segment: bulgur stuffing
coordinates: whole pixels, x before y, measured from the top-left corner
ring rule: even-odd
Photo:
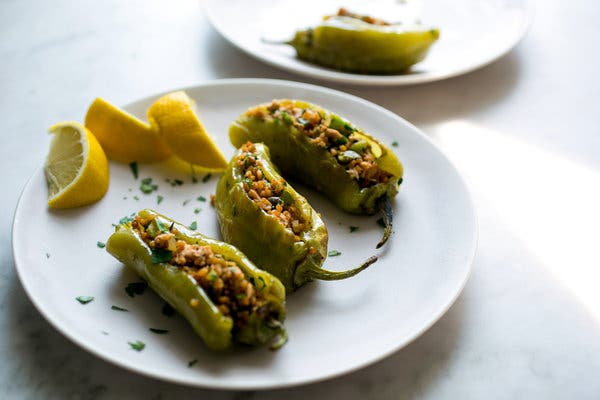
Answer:
[[[272,118],[280,120],[294,127],[309,138],[310,142],[327,150],[332,156],[336,158],[339,164],[345,167],[346,172],[357,182],[360,188],[366,188],[381,183],[387,183],[393,175],[380,168],[372,152],[369,144],[354,127],[339,118],[328,113],[321,113],[317,109],[296,107],[294,102],[274,100],[266,106],[259,106],[252,108],[245,113],[249,116],[263,119]]]
[[[211,247],[206,245],[190,244],[176,238],[177,228],[171,227],[167,230],[161,230],[159,225],[154,225],[157,229],[149,228],[154,218],[146,219],[136,216],[132,222],[132,227],[151,249],[160,249],[170,251],[172,255],[168,263],[175,266],[193,278],[206,293],[222,314],[232,318],[236,329],[243,327],[248,321],[249,316],[256,311],[267,312],[267,301],[256,289],[236,263],[225,259],[222,255],[214,252]],[[193,308],[198,305],[198,299],[192,299],[190,304]]]
[[[364,15],[353,13],[349,11],[344,8],[340,8],[337,14],[332,16],[327,16],[323,19],[328,19],[334,16],[342,16],[349,17],[361,20],[364,22],[374,25],[381,26],[387,26],[391,25],[391,24],[383,20]]]
[[[286,181],[282,178],[278,180],[269,180],[264,176],[262,168],[262,161],[257,159],[255,153],[256,149],[253,143],[247,142],[241,148],[242,151],[236,159],[236,165],[243,173],[244,177],[243,186],[249,198],[254,202],[266,213],[274,217],[286,228],[291,230],[294,234],[294,241],[302,241],[298,235],[306,229],[306,224],[303,220],[298,209],[292,204],[286,202],[284,189]]]

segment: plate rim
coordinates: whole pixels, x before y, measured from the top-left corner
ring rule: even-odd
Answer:
[[[311,64],[309,68],[316,68],[317,70],[299,68],[282,64],[263,55],[245,48],[235,41],[220,28],[210,7],[209,3],[217,3],[221,0],[202,0],[201,5],[205,15],[213,29],[230,44],[239,50],[255,59],[274,67],[302,76],[324,81],[361,86],[407,86],[440,81],[467,74],[479,69],[486,67],[506,55],[519,44],[530,30],[534,19],[536,9],[534,0],[522,0],[525,17],[518,32],[511,41],[498,52],[478,62],[466,67],[444,72],[400,75],[368,75],[337,71],[332,69]]]
[[[306,89],[327,94],[328,93],[360,103],[365,106],[374,108],[408,127],[435,149],[453,171],[464,192],[465,201],[471,214],[472,236],[469,245],[468,259],[465,263],[467,268],[465,275],[453,294],[440,309],[435,312],[429,321],[402,342],[373,357],[369,357],[351,366],[330,373],[308,378],[287,380],[286,382],[266,385],[262,383],[256,384],[234,384],[221,382],[217,379],[193,381],[187,379],[164,375],[154,370],[138,369],[117,357],[106,354],[70,331],[61,327],[60,321],[56,320],[43,306],[43,302],[35,296],[23,275],[24,262],[19,260],[15,243],[15,233],[20,222],[18,218],[22,205],[24,195],[32,185],[35,177],[42,173],[43,165],[38,166],[23,186],[13,213],[13,220],[11,226],[11,248],[16,272],[20,282],[29,299],[38,311],[51,326],[78,346],[105,361],[134,373],[157,380],[193,387],[223,390],[267,390],[294,387],[329,380],[349,374],[374,364],[406,347],[428,330],[450,309],[462,292],[471,276],[479,238],[479,229],[477,213],[469,187],[460,172],[443,151],[431,139],[415,126],[403,118],[379,105],[354,95],[340,91],[311,84],[287,80],[255,78],[233,78],[202,81],[194,85],[153,94],[130,102],[121,107],[127,108],[135,103],[154,98],[173,91],[184,90],[192,90],[202,87],[248,85],[277,85],[284,87]]]

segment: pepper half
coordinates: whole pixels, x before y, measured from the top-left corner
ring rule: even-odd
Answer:
[[[354,276],[374,262],[376,258],[372,257],[359,267],[340,272],[329,271],[321,268],[327,254],[328,232],[320,216],[300,194],[282,178],[275,165],[271,162],[268,148],[262,144],[245,143],[235,154],[217,185],[215,200],[215,206],[223,238],[239,248],[260,267],[278,277],[290,293],[306,283],[315,279],[328,280],[337,280]]]
[[[426,28],[419,24],[406,25],[402,24],[393,24],[365,16],[350,13],[341,8],[337,15],[325,17],[324,21],[313,28],[297,31],[292,40],[286,43],[295,48],[298,58],[317,64],[339,70],[367,74],[391,74],[405,72],[413,65],[423,60],[432,44],[439,38],[439,30]]]
[[[251,108],[243,114],[230,126],[229,135],[231,143],[237,147],[247,141],[264,143],[269,147],[273,162],[280,168],[284,175],[293,177],[323,193],[339,207],[346,212],[371,215],[378,211],[382,212],[386,227],[383,238],[376,247],[381,247],[391,234],[392,220],[392,212],[390,201],[397,193],[403,177],[403,166],[390,149],[345,119],[316,105],[301,100],[277,100]]]
[[[272,348],[277,348],[284,344],[287,337],[282,325],[285,314],[285,290],[280,281],[270,274],[257,268],[244,254],[233,246],[207,237],[151,210],[142,210],[132,219],[117,226],[106,245],[107,251],[148,282],[149,286],[187,320],[209,349],[218,351],[229,349],[235,342],[253,345],[273,342]]]

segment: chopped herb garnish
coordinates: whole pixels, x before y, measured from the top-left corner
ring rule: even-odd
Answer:
[[[195,171],[194,166],[193,164],[190,164],[192,180],[192,183],[196,183],[198,182]]]
[[[200,197],[197,197],[197,200],[202,202],[206,202],[206,198],[202,196],[198,196]]]
[[[376,222],[378,225],[384,228],[386,227],[385,223],[383,219],[384,218],[379,218]]]
[[[159,204],[163,201],[164,197],[160,195],[157,195],[157,204]]]
[[[97,241],[97,247],[101,248],[105,248],[106,244],[103,242]]]
[[[188,199],[187,199],[183,201],[182,205],[185,206],[191,201]]]
[[[158,189],[158,185],[152,183],[152,179],[153,178],[149,177],[148,178],[144,178],[141,182],[140,189],[144,194],[149,194]]]
[[[198,222],[194,221],[189,225],[189,229],[194,230],[198,229],[197,228],[197,223]]]
[[[142,281],[138,282],[134,282],[130,283],[125,287],[125,291],[129,296],[133,298],[136,294],[139,295],[143,294],[148,285],[146,282]]]
[[[112,305],[111,308],[111,310],[121,311],[123,312],[127,312],[130,311],[126,309],[115,305]]]
[[[129,197],[125,196],[122,196],[124,197],[121,199],[125,200]]]
[[[152,263],[156,264],[168,262],[172,257],[172,253],[171,251],[167,249],[157,248],[153,248],[152,250],[151,259]]]
[[[139,201],[139,197],[136,195],[132,197],[134,198],[133,199],[137,201]]]
[[[200,213],[202,209],[200,208],[195,208],[194,211],[195,214],[199,214]]]
[[[236,298],[239,299],[244,299],[246,297],[245,293],[238,293],[237,295],[236,293]]]
[[[213,174],[209,173],[207,174],[202,178],[202,182],[205,183],[209,180],[211,179],[212,175]]]
[[[280,198],[284,205],[291,205],[294,201],[293,197],[292,196],[289,192],[285,191],[283,191],[280,197]]]
[[[398,147],[399,145],[400,144],[396,141],[393,141],[392,144],[393,147]]]
[[[190,368],[194,366],[198,361],[199,360],[195,359],[188,362],[188,368]]]
[[[133,218],[126,216],[120,219],[118,223],[121,224],[126,224],[133,221]]]
[[[46,258],[50,258],[50,254],[48,253],[46,253]]]
[[[167,229],[164,225],[160,220],[161,219],[156,219],[154,220],[157,226],[161,233],[166,233],[170,231],[170,228],[168,231]]]
[[[166,181],[167,182],[172,186],[175,187],[175,186],[179,186],[183,185],[184,181],[179,179],[171,179],[167,178]]]
[[[145,344],[139,340],[135,342],[128,342],[128,343],[131,347],[133,349],[137,351],[140,351],[144,349],[145,348]]]
[[[359,230],[359,227],[357,226],[350,226],[349,229],[351,233],[352,233]]]
[[[175,315],[175,309],[169,304],[165,302],[161,310],[162,314],[170,317],[174,315]]]
[[[399,178],[398,183],[398,185],[401,185],[403,182],[403,178]]]
[[[153,328],[149,328],[150,331],[157,334],[165,334],[169,332],[169,330],[163,329]]]
[[[108,335],[109,333],[106,331],[102,331],[100,332],[104,335]]]
[[[214,270],[211,270],[207,275],[207,279],[211,282],[213,282],[217,280],[218,278],[218,276]]]
[[[90,303],[90,302],[94,300],[94,297],[90,296],[80,296],[76,297],[76,299],[79,303],[84,304]]]
[[[138,166],[137,162],[131,162],[129,165],[129,166],[134,177],[134,179],[138,179]]]
[[[340,251],[336,250],[332,250],[328,251],[328,256],[331,257],[338,256],[342,254]]]

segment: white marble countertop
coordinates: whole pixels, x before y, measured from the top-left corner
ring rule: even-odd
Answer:
[[[0,0],[0,84],[2,187],[0,210],[0,397],[14,399],[216,398],[220,399],[285,398],[406,399],[600,399],[600,254],[598,245],[600,220],[600,92],[598,42],[600,35],[600,6],[593,2],[548,0],[539,5],[531,31],[511,53],[487,67],[467,75],[437,83],[401,88],[366,88],[318,83],[355,94],[392,110],[418,126],[452,158],[469,183],[479,213],[480,241],[472,276],[459,300],[439,322],[412,344],[379,363],[349,375],[321,383],[283,390],[260,392],[225,392],[188,388],[146,378],[110,365],[76,346],[49,325],[28,300],[14,270],[11,247],[11,220],[21,188],[44,160],[47,150],[46,127],[59,120],[82,119],[90,100],[102,95],[119,105],[155,93],[216,78],[265,77],[314,82],[265,65],[237,51],[209,27],[197,1],[119,1],[45,2]]]

